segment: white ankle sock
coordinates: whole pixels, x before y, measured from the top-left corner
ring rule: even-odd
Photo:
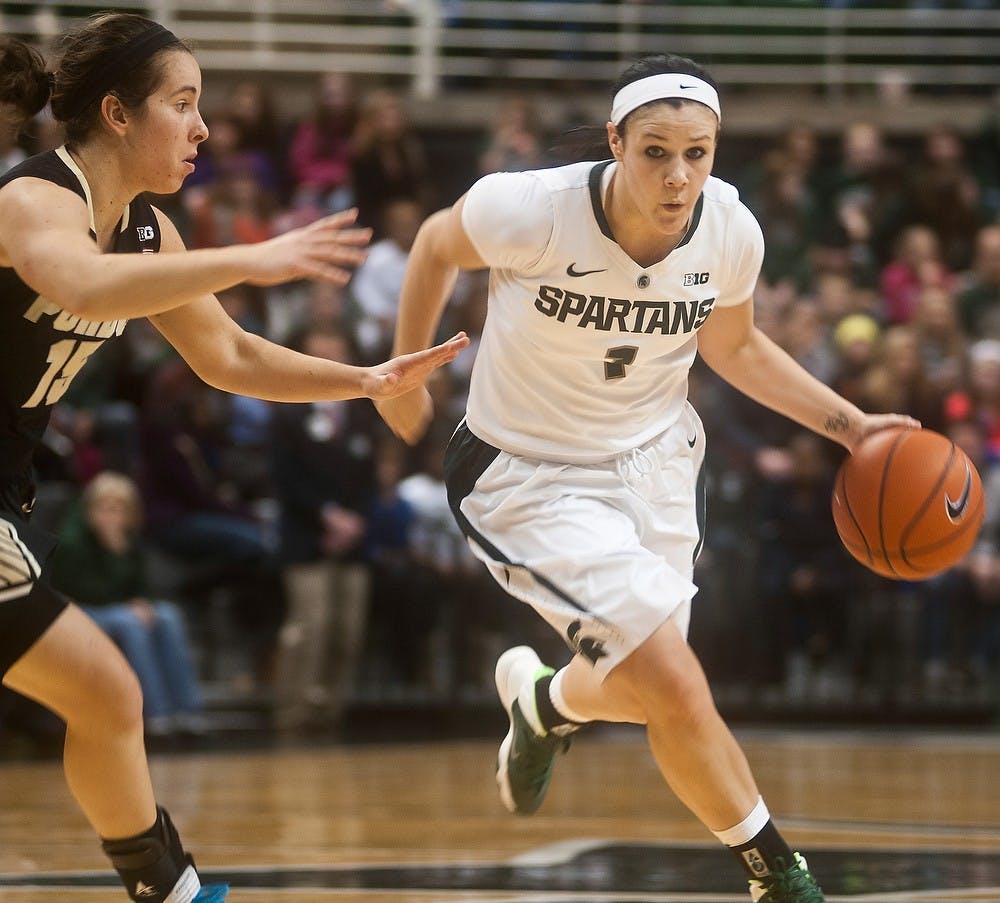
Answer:
[[[758,802],[745,819],[736,825],[723,831],[713,832],[722,843],[729,847],[735,847],[746,843],[756,837],[767,824],[770,819],[769,811],[761,796]]]
[[[549,698],[557,712],[571,722],[581,724],[588,723],[591,719],[576,712],[566,703],[562,693],[562,681],[567,668],[563,668],[554,674],[551,680],[549,688]]]

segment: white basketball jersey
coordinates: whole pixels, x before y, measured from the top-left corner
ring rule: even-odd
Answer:
[[[669,428],[679,418],[687,393],[687,375],[697,349],[696,333],[716,306],[738,305],[751,297],[764,255],[761,229],[733,186],[710,176],[696,205],[686,236],[665,259],[645,269],[628,257],[614,239],[603,210],[602,197],[616,163],[605,161],[520,173],[496,173],[480,179],[468,192],[461,219],[470,239],[491,270],[488,315],[473,372],[467,414],[468,429],[487,443],[517,455],[577,464],[602,460],[641,445]]]

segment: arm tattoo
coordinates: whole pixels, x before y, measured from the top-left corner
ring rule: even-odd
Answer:
[[[828,416],[824,422],[825,429],[831,434],[835,434],[847,432],[849,428],[849,422],[846,415],[841,412]]]

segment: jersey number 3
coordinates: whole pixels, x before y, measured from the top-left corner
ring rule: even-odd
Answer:
[[[79,372],[92,354],[102,345],[104,341],[84,341],[72,339],[65,339],[56,342],[51,346],[47,358],[49,366],[41,378],[33,393],[24,404],[22,408],[33,408],[42,404],[49,405],[54,404],[62,398],[74,378]]]
[[[612,380],[620,379],[626,376],[626,367],[634,363],[639,349],[634,346],[619,346],[607,349],[604,364],[605,380]]]

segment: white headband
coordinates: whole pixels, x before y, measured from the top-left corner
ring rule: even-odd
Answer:
[[[610,119],[616,127],[630,113],[639,107],[649,102],[670,98],[679,98],[697,101],[711,108],[721,123],[721,114],[717,91],[709,84],[703,80],[693,76],[675,73],[669,73],[649,76],[630,83],[617,92],[613,101]]]

